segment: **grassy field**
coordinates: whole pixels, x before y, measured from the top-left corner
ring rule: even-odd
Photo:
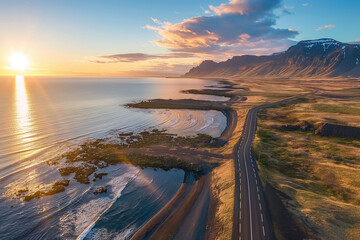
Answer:
[[[360,115],[360,108],[348,107],[350,106],[343,105],[339,105],[321,104],[316,104],[313,106],[315,111],[333,113],[343,114],[356,115]]]
[[[272,217],[280,222],[274,223],[277,239],[360,239],[360,182],[357,177],[360,173],[359,153],[360,141],[337,138],[327,138],[316,135],[312,132],[292,131],[280,131],[276,126],[284,124],[296,124],[302,121],[307,121],[313,125],[324,122],[354,126],[360,127],[360,117],[358,113],[360,105],[360,89],[357,81],[321,80],[293,80],[289,79],[281,80],[247,79],[231,79],[236,87],[247,89],[247,91],[232,91],[247,97],[247,101],[234,106],[239,111],[308,92],[315,92],[312,96],[305,99],[300,99],[260,112],[259,126],[254,145],[255,156],[260,159],[259,166],[261,178],[266,191],[271,192],[269,202],[271,201],[276,212],[272,212]],[[225,184],[232,175],[224,168],[216,173],[223,183],[221,193],[228,191]],[[228,239],[231,233],[224,230],[217,239]],[[230,219],[230,215],[226,215],[227,211],[224,207],[223,212],[218,212],[219,216]],[[231,201],[225,197],[230,195],[223,194],[222,200],[228,205]],[[230,142],[226,146],[228,153],[234,144]],[[222,226],[230,226],[230,221],[223,221],[228,223]],[[234,133],[234,139],[238,140],[239,136]]]
[[[254,154],[259,160],[261,178],[264,184],[270,184],[282,193],[282,201],[297,223],[299,228],[303,228],[311,238],[330,239],[360,239],[360,180],[359,176],[360,172],[360,142],[355,140],[323,137],[314,134],[314,131],[280,131],[278,125],[293,124],[303,120],[315,124],[320,121],[328,120],[348,124],[348,114],[356,118],[357,114],[356,107],[341,107],[342,100],[310,98],[287,104],[273,108],[259,111],[258,129],[254,145]],[[278,239],[287,239],[281,229],[275,229]],[[332,113],[331,118],[327,113]]]

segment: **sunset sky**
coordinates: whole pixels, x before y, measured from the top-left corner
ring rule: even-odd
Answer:
[[[177,75],[185,72],[204,59],[223,60],[235,55],[250,54],[262,55],[285,50],[291,45],[301,40],[329,37],[344,42],[360,41],[360,17],[359,13],[360,1],[356,0],[341,1],[337,0],[229,0],[183,0],[179,1],[159,0],[108,0],[104,1],[42,0],[24,1],[2,1],[0,9],[0,67],[0,75],[14,74],[9,68],[8,58],[14,53],[23,53],[31,64],[25,74],[32,75],[100,76],[136,76]]]

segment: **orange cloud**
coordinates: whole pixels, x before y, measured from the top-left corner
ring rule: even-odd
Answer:
[[[328,25],[327,25],[320,27],[317,28],[316,31],[322,31],[320,30],[330,29],[335,27],[335,25],[330,25],[332,24]]]
[[[144,61],[156,59],[168,59],[183,58],[187,58],[194,57],[194,54],[188,53],[177,53],[155,54],[133,53],[127,53],[123,54],[118,54],[102,56],[94,57],[89,58],[90,61],[96,63],[109,63],[126,62],[130,63],[133,62]]]
[[[247,14],[258,13],[268,11],[274,8],[279,6],[281,2],[280,0],[229,0],[231,1],[227,4],[222,4],[216,7],[211,5],[209,6],[211,10],[213,10],[217,15],[232,14],[240,14],[242,15]]]
[[[189,25],[196,24],[200,19],[200,17],[188,19],[181,23],[172,25],[166,24],[162,24],[161,27],[153,27],[149,26],[146,28],[157,31],[162,37],[162,40],[155,41],[159,45],[171,49],[182,49],[201,48],[205,48],[210,47],[215,44],[216,44],[219,38],[216,34],[206,29],[197,32],[192,30],[188,28]]]
[[[215,15],[211,16],[202,16],[186,19],[180,23],[172,24],[168,22],[161,22],[156,19],[152,19],[156,26],[147,26],[148,29],[156,31],[161,36],[160,40],[155,41],[156,44],[175,52],[189,52],[205,54],[209,54],[222,52],[247,53],[249,45],[257,45],[256,49],[264,49],[263,45],[265,41],[269,40],[275,45],[285,45],[290,46],[293,42],[288,39],[295,36],[299,33],[293,29],[283,29],[275,28],[276,21],[276,17],[273,13],[273,9],[280,6],[281,0],[230,0],[229,4],[222,4],[216,7],[210,5],[210,9],[214,11]]]
[[[93,63],[108,63],[106,64],[101,64],[100,68],[117,68],[119,65],[129,73],[133,71],[151,74],[155,74],[154,69],[169,69],[173,72],[184,72],[190,68],[190,66],[206,58],[210,58],[217,61],[221,61],[233,56],[246,54],[259,55],[269,54],[282,51],[295,43],[290,39],[294,37],[299,33],[294,29],[290,28],[286,29],[276,28],[276,22],[277,16],[273,13],[273,9],[281,7],[281,0],[229,0],[229,4],[222,4],[218,6],[209,6],[214,13],[212,16],[210,11],[206,10],[207,15],[189,18],[177,23],[172,23],[160,20],[156,18],[152,18],[153,24],[145,26],[148,29],[157,32],[161,38],[153,43],[165,48],[170,52],[163,54],[125,53],[94,57],[89,60]]]

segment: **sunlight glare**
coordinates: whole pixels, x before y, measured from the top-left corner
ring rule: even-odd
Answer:
[[[27,128],[28,124],[28,117],[29,113],[27,95],[25,86],[25,82],[23,76],[16,76],[16,97],[17,117],[17,121],[19,129],[22,129]]]
[[[11,69],[15,71],[25,71],[27,68],[29,64],[28,60],[27,59],[23,54],[19,53],[14,53],[9,57],[9,61]]]

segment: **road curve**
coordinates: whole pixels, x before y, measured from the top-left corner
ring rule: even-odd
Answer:
[[[289,98],[281,101],[256,107],[249,111],[245,122],[243,132],[241,137],[234,149],[235,173],[235,198],[234,205],[233,228],[232,239],[258,240],[261,239],[274,239],[273,231],[270,216],[266,202],[261,182],[258,175],[256,160],[252,152],[252,145],[256,130],[256,113],[261,109],[270,107],[301,97],[303,97],[313,93],[308,93]]]
[[[271,222],[269,221],[269,217],[261,183],[257,173],[257,165],[251,151],[252,145],[256,130],[256,114],[259,108],[254,108],[249,111],[246,119],[242,136],[235,148],[234,158],[235,160],[235,201],[232,239],[244,239],[248,240],[269,239],[273,239],[271,227]]]

